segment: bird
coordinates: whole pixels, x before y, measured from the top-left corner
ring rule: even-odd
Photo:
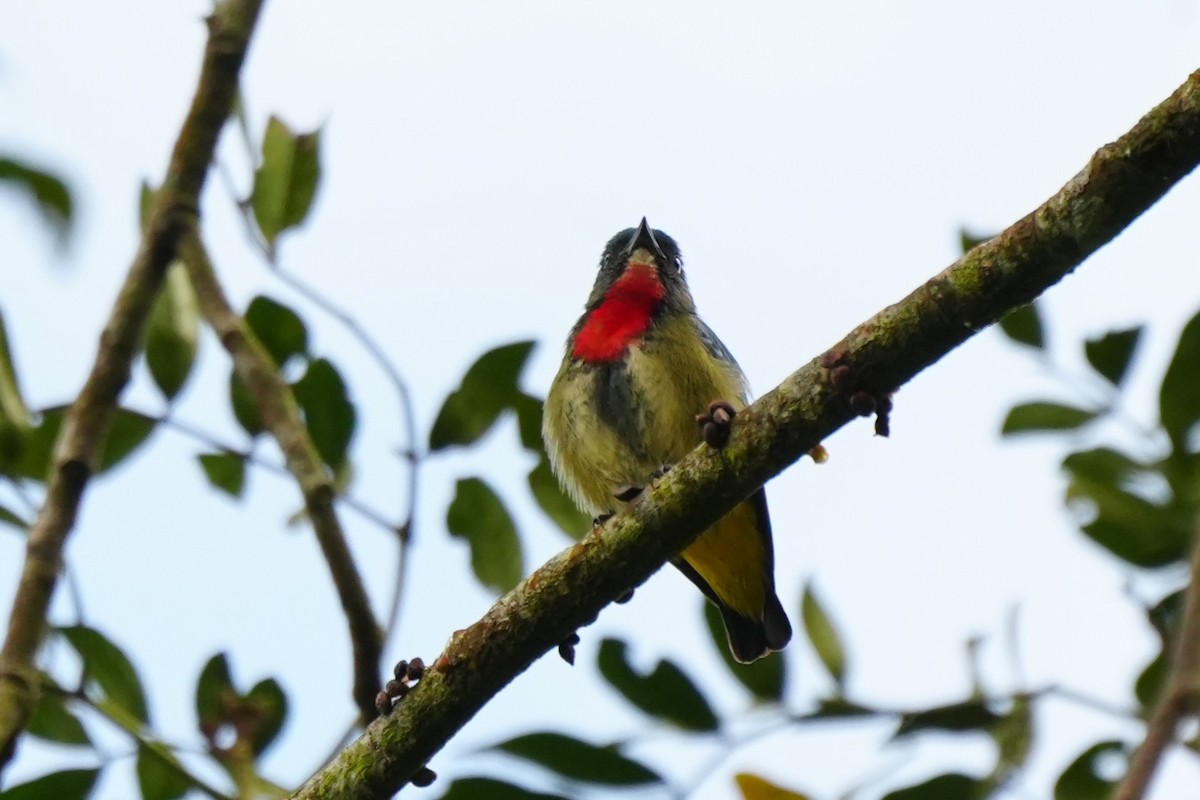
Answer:
[[[599,520],[615,512],[658,472],[706,440],[718,445],[734,414],[749,404],[748,384],[740,366],[720,339],[699,317],[684,275],[682,256],[675,240],[643,219],[638,227],[621,230],[606,243],[584,312],[568,334],[563,359],[545,400],[542,433],[553,471],[576,505]],[[748,664],[787,645],[792,635],[791,625],[775,590],[773,544],[765,491],[761,488],[700,535],[671,562],[719,609],[733,658]]]

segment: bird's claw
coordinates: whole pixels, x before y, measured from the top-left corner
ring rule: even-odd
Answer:
[[[721,448],[728,442],[731,431],[731,423],[737,412],[735,408],[728,402],[724,400],[716,400],[711,403],[706,413],[696,416],[696,421],[701,427],[702,437],[706,443],[715,448]]]

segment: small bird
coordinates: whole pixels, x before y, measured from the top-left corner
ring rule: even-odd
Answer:
[[[649,227],[644,217],[638,227],[621,231],[606,244],[586,310],[570,332],[562,363],[546,398],[542,433],[555,474],[580,509],[599,518],[616,511],[618,502],[632,499],[655,471],[678,460],[704,440],[716,443],[727,430],[732,414],[748,405],[748,388],[742,370],[722,342],[698,316],[684,276],[679,246],[669,235]],[[784,647],[792,637],[791,625],[775,591],[771,530],[764,490],[759,490],[706,531],[672,562],[720,609],[731,651],[737,660],[746,664]]]

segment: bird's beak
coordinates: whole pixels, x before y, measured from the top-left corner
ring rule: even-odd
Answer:
[[[660,263],[665,262],[666,257],[656,240],[646,218],[643,217],[632,238],[621,253],[623,257],[627,258],[640,248],[648,250]]]

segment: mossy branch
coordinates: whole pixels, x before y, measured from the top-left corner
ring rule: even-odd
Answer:
[[[731,442],[722,451],[700,446],[605,527],[549,561],[498,602],[478,622],[455,635],[413,691],[297,791],[293,798],[386,798],[405,784],[491,697],[538,658],[577,629],[593,621],[602,608],[627,589],[640,584],[716,519],[872,404],[880,400],[981,329],[1044,292],[1122,230],[1200,162],[1200,75],[1199,71],[1118,141],[1099,149],[1083,170],[1043,205],[853,331],[821,357],[814,359],[737,417]]]
[[[200,195],[220,132],[233,107],[242,64],[263,0],[222,0],[213,11],[197,89],[171,156],[162,190],[158,192],[137,253],[100,338],[97,355],[85,384],[67,414],[55,448],[44,504],[29,532],[24,562],[0,655],[0,768],[10,759],[36,699],[39,683],[34,661],[45,629],[47,613],[61,570],[64,544],[74,525],[83,494],[94,471],[120,395],[127,385],[132,363],[140,351],[146,321],[182,231],[197,220]]]

